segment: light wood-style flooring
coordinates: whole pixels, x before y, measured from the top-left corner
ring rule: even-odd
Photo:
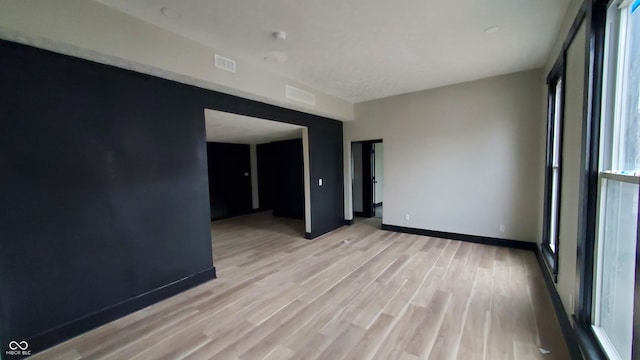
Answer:
[[[219,278],[70,340],[33,357],[37,359],[359,359],[486,359],[569,359],[568,352],[533,252],[503,248],[379,230],[380,219],[363,220],[313,240],[303,240],[303,222],[274,218],[266,212],[216,222],[212,225],[214,260]],[[540,346],[552,352],[546,355],[539,353]]]

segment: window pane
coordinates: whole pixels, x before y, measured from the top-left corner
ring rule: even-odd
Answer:
[[[551,251],[555,253],[557,249],[558,240],[557,236],[558,220],[559,193],[560,187],[559,180],[561,148],[561,139],[562,97],[562,78],[557,78],[550,88],[550,95],[551,103],[549,109],[549,115],[551,131],[550,148],[546,151],[550,151],[551,161],[551,166],[550,191],[547,195],[550,201],[549,217],[547,220],[549,225],[548,230],[548,244]]]
[[[557,243],[558,214],[559,186],[559,169],[555,166],[552,171],[552,177],[551,208],[549,232],[549,243],[550,249],[554,252],[556,251]]]
[[[622,75],[622,105],[620,117],[620,137],[617,169],[613,170],[640,171],[640,52],[640,9],[636,9],[632,14],[630,9],[626,9],[628,11],[625,41],[624,68]]]
[[[562,100],[562,80],[560,79],[557,83],[555,87],[554,103],[555,105],[553,113],[553,143],[552,147],[553,157],[553,166],[558,168],[559,164],[560,154],[561,150],[560,145],[560,133],[561,129],[560,124],[560,120],[562,112],[562,108],[561,104]]]
[[[604,196],[601,207],[602,215],[599,244],[599,293],[596,297],[596,303],[598,318],[595,325],[600,327],[606,334],[612,344],[623,359],[630,359],[632,338],[635,265],[637,226],[638,198],[638,185],[610,180],[604,180]]]
[[[619,34],[620,12],[617,5],[609,6],[606,17],[604,64],[603,69],[602,113],[601,114],[603,120],[601,124],[601,153],[600,158],[601,166],[601,170],[613,170],[613,157],[612,153],[613,149],[613,136],[614,132],[613,125],[615,115],[616,95],[617,88],[616,84],[617,76],[618,51],[619,43]]]

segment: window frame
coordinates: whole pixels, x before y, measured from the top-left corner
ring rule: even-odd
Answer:
[[[564,126],[565,92],[565,51],[562,52],[547,77],[547,93],[548,91],[546,142],[545,175],[543,229],[543,237],[540,245],[542,256],[555,282],[557,282],[559,265],[560,225],[560,220],[562,185],[562,161]],[[554,174],[557,170],[556,180],[557,188],[554,195]],[[552,249],[551,242],[552,238],[556,240]],[[554,167],[554,160],[558,160]],[[558,97],[558,84],[560,93]],[[552,224],[556,225],[552,230]],[[558,130],[557,135],[554,130]],[[553,208],[555,203],[555,212]]]
[[[608,8],[617,0],[595,0],[584,2],[583,6],[585,10],[588,29],[587,47],[585,56],[588,62],[585,74],[587,82],[584,95],[585,105],[584,123],[585,129],[583,136],[585,143],[582,195],[583,200],[579,216],[580,224],[578,241],[577,262],[578,275],[577,284],[577,301],[574,319],[577,338],[584,357],[591,359],[608,359],[592,325],[594,317],[596,268],[596,251],[600,210],[599,198],[601,194],[601,180],[613,176],[601,172],[600,156],[611,156],[610,152],[601,153],[600,146],[610,146],[609,142],[601,145],[601,136],[607,137],[612,129],[602,127],[604,119],[602,111],[606,94],[604,74],[611,69],[604,69],[608,65],[605,61],[607,48],[605,44],[606,37]],[[640,336],[640,288],[636,280],[634,299],[634,311],[632,356],[640,358],[640,348],[638,340]],[[640,273],[640,254],[637,254],[635,270],[637,280]],[[640,226],[636,238],[636,249],[640,251]],[[640,211],[637,221],[640,225]]]
[[[627,38],[630,34],[630,16],[625,7],[617,8],[622,1],[612,1],[607,4],[605,15],[605,22],[603,52],[601,97],[602,111],[599,118],[601,132],[598,173],[598,183],[596,228],[594,240],[594,252],[592,296],[592,303],[590,324],[597,340],[606,354],[615,358],[620,358],[620,354],[609,338],[609,334],[600,325],[601,318],[599,301],[602,301],[602,283],[603,259],[598,255],[603,251],[604,243],[603,225],[607,190],[610,182],[639,185],[640,179],[637,175],[623,174],[618,171],[626,169],[620,168],[620,162],[624,155],[624,148],[620,145],[626,135],[625,128],[628,124],[624,111],[628,97],[625,90],[629,59]],[[632,326],[632,356],[638,356],[637,342],[633,338],[638,336],[637,322]],[[637,303],[639,299],[636,279],[636,289],[632,289],[634,298],[635,307],[632,311],[636,317],[638,312]],[[636,254],[638,250],[638,223],[636,223]],[[636,276],[638,276],[638,258],[636,258],[635,265]],[[634,1],[626,1],[628,7]],[[614,18],[610,22],[609,17],[613,14]]]

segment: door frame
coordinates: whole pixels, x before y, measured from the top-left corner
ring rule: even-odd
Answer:
[[[374,204],[375,169],[374,158],[374,143],[383,143],[383,139],[375,139],[373,140],[355,141],[351,142],[351,150],[354,143],[355,144],[362,144],[362,191],[363,211],[359,212],[353,211],[352,217],[353,216],[372,218],[375,214],[375,207],[382,205],[382,201],[378,204]],[[351,184],[352,192],[353,194],[353,179],[351,179]],[[353,172],[353,161],[350,166]]]

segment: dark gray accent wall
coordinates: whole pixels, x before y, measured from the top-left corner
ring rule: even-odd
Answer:
[[[311,188],[312,236],[318,236],[342,225],[342,122],[328,119],[194,87],[150,76],[0,40],[0,303],[0,341],[5,349],[9,340],[28,340],[32,350],[37,351],[215,277],[211,254],[207,161],[203,110],[208,108],[307,126],[309,130]],[[324,178],[324,187],[317,187],[317,178]]]
[[[2,41],[0,45],[0,247],[0,331],[4,348],[10,340],[28,340],[35,351],[58,327],[213,268],[209,228],[208,187],[203,116],[195,109],[185,88],[162,80]]]

